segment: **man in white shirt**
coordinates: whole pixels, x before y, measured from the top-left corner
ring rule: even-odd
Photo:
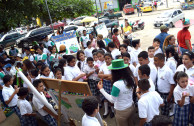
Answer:
[[[140,122],[139,126],[149,125],[151,120],[153,119],[155,115],[159,115],[159,107],[163,104],[163,100],[157,92],[155,91],[150,92],[148,91],[150,87],[149,81],[147,79],[143,79],[139,81],[138,84],[139,89],[136,93],[139,95],[140,91],[141,93],[141,94],[140,98],[138,102],[138,107]]]
[[[86,30],[83,30],[83,36],[81,36],[81,40],[82,48],[86,49],[85,48],[87,47],[87,43],[89,40],[89,34],[88,36]]]
[[[82,103],[82,108],[85,113],[85,114],[82,119],[82,126],[101,126],[96,117],[95,117],[98,112],[99,112],[99,108],[98,99],[97,101],[96,97],[92,96],[88,96],[90,97],[85,98],[83,102]]]
[[[108,43],[108,48],[110,51],[113,59],[117,59],[116,58],[117,55],[121,55],[121,52],[118,50],[113,42],[109,42],[111,43]]]

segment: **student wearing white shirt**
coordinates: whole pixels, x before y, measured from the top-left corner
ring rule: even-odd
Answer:
[[[118,50],[113,42],[109,42],[111,43],[108,43],[108,48],[110,51],[113,58],[113,59],[117,59],[116,58],[117,55],[121,55],[121,51],[120,53],[119,48]]]
[[[129,43],[131,43],[129,39],[124,39],[123,41],[123,45],[124,43],[127,47],[127,51],[130,53],[132,50],[131,44]]]
[[[81,36],[81,40],[82,48],[86,49],[85,48],[87,47],[87,43],[89,40],[89,34],[88,36],[86,30],[83,30],[83,36]]]
[[[109,68],[111,71],[113,87],[112,88],[111,94],[107,93],[104,89],[104,86],[101,81],[98,84],[98,88],[99,88],[101,93],[105,96],[106,99],[112,103],[114,103],[114,108],[116,112],[116,116],[115,114],[116,120],[119,126],[131,126],[133,123],[133,118],[135,111],[134,112],[133,95],[133,90],[135,86],[134,80],[132,75],[129,69],[128,64],[124,64],[124,63],[123,59],[112,60],[112,65],[108,66],[108,70]]]
[[[146,64],[141,66],[140,66],[138,70],[138,74],[140,79],[147,79],[149,81],[150,87],[148,91],[151,92],[151,91],[155,91],[155,86],[152,80],[152,78],[151,80],[149,76],[150,74],[150,67]]]
[[[46,123],[50,126],[57,126],[56,120],[54,119],[58,119],[58,115],[57,115],[48,109],[39,99],[36,95],[33,95],[33,97],[32,101],[35,108],[41,116],[42,116]],[[34,81],[33,84],[33,85],[45,100],[46,101],[48,102],[44,94],[43,95],[44,87],[44,86],[41,80],[39,79],[38,79]],[[51,107],[52,105],[48,103]]]
[[[18,94],[19,98],[18,97],[17,105],[20,111],[22,118],[25,120],[24,123],[26,126],[30,125],[31,126],[37,126],[37,121],[35,117],[36,115],[37,114],[33,113],[32,107],[30,103],[25,99],[27,97],[28,93],[28,88],[21,87],[19,90]]]
[[[80,70],[76,65],[76,60],[74,56],[73,55],[69,55],[67,59],[68,66],[66,66],[64,72],[64,76],[65,76],[67,80],[74,81],[81,81],[82,82],[85,78],[83,77],[86,77],[86,74],[80,71]]]
[[[155,52],[154,55],[158,54],[159,53],[163,53],[160,47],[160,40],[157,38],[156,37],[153,41],[153,47],[155,48]]]
[[[50,71],[49,67],[47,65],[43,65],[41,68],[41,76],[39,77],[43,78],[47,78],[54,79],[54,75],[52,71]]]
[[[65,76],[62,76],[62,72],[61,68],[56,68],[54,72],[55,79],[66,80],[67,80]]]
[[[150,79],[154,82],[152,83],[156,84],[157,72],[156,66],[148,60],[148,53],[145,51],[143,51],[139,53],[138,57],[139,63],[136,67],[135,74],[134,75],[136,83],[137,84],[139,79],[140,79],[138,75],[138,70],[141,65],[143,65],[147,64],[150,68]]]
[[[95,116],[96,116],[96,115],[99,111],[99,104],[97,99],[95,98],[97,97],[92,96],[88,96],[90,97],[86,97],[83,101],[82,104],[82,108],[85,113],[85,114],[82,118],[82,126],[101,126],[99,122]]]
[[[125,53],[123,53],[122,56],[123,59],[125,64],[128,64],[131,71],[134,76],[135,70],[134,64],[133,66],[130,62],[130,60],[131,58],[129,53],[127,52]]]
[[[138,64],[138,59],[137,58],[140,52],[142,52],[142,49],[140,47],[140,39],[135,39],[137,40],[133,40],[132,43],[133,48],[131,52],[134,54],[135,58],[136,65]],[[136,66],[135,66],[135,67],[136,67]]]
[[[156,91],[147,91],[150,89],[150,85],[148,80],[147,79],[143,79],[139,81],[138,84],[139,89],[138,89],[137,93],[138,95],[141,91],[141,95],[140,98],[138,102],[138,110],[139,114],[140,122],[139,126],[150,126],[150,122],[154,117],[155,115],[159,115],[160,111],[159,112],[159,107],[163,104],[163,100],[160,96]]]
[[[99,50],[97,51],[97,55],[99,62],[98,61],[99,66],[99,70],[100,68],[104,63],[105,65],[105,59],[104,58],[105,52],[101,50]]]
[[[154,59],[154,63],[158,69],[158,78],[157,83],[158,91],[162,98],[163,98],[165,106],[161,107],[161,114],[164,115],[169,116],[170,104],[171,106],[172,101],[173,91],[175,87],[175,83],[173,79],[174,75],[172,71],[169,67],[164,64],[165,60],[165,55],[161,53],[160,53],[156,55],[155,55]]]
[[[173,72],[174,74],[176,72],[177,64],[179,64],[179,57],[177,52],[175,51],[174,46],[170,46],[165,49],[165,50],[167,62],[165,63]]]
[[[28,58],[32,63],[34,61],[34,57],[30,52],[30,48],[28,46],[25,51],[26,55],[27,58],[28,56]]]
[[[94,52],[93,55],[94,64],[96,67],[96,64],[99,68],[99,61],[97,56],[97,52]]]
[[[178,72],[175,77],[176,83],[177,81],[177,86],[175,88],[173,94],[174,92],[174,100],[176,104],[175,107],[175,111],[173,125],[176,126],[188,126],[189,124],[189,119],[190,107],[190,103],[189,99],[190,101],[189,95],[190,97],[190,92],[188,82],[188,75],[184,72]]]
[[[86,57],[88,58],[89,57],[93,57],[92,52],[94,49],[92,46],[92,44],[89,40],[87,43],[87,47],[84,51]]]
[[[77,65],[79,69],[83,72],[84,72],[84,70],[87,65],[87,63],[84,52],[81,50],[80,49],[77,53],[76,57],[77,57],[76,67]]]
[[[25,126],[24,121],[24,120],[21,115],[19,108],[17,106],[18,97],[17,94],[19,91],[19,89],[16,85],[14,89],[11,85],[13,84],[13,80],[11,76],[9,75],[5,75],[3,78],[3,83],[4,83],[2,91],[3,98],[5,102],[8,106],[9,107],[13,109],[20,120],[20,122],[21,126]]]
[[[154,56],[155,50],[153,46],[149,46],[151,47],[148,47],[148,53],[149,61],[152,63],[154,63]]]

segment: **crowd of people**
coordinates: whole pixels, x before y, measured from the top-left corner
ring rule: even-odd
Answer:
[[[47,35],[41,44],[35,43],[30,49],[29,47],[23,48],[21,53],[12,45],[8,55],[1,45],[0,48],[0,97],[3,105],[13,109],[20,120],[21,126],[25,126],[30,125],[34,126],[38,125],[32,109],[32,105],[49,126],[57,126],[58,116],[47,108],[30,90],[28,86],[17,73],[16,67],[24,73],[24,74],[45,100],[54,107],[49,98],[50,98],[40,78],[60,79],[65,80],[87,82],[89,86],[93,96],[85,98],[82,104],[82,108],[85,113],[82,119],[82,126],[100,126],[99,122],[95,117],[100,108],[104,107],[104,112],[102,115],[104,119],[108,117],[112,118],[115,116],[118,126],[134,126],[134,115],[137,107],[140,120],[139,125],[142,126],[167,126],[172,123],[175,126],[188,126],[190,122],[194,126],[194,54],[191,45],[191,36],[188,30],[189,26],[189,20],[183,21],[184,28],[178,32],[177,43],[174,35],[167,34],[169,28],[164,25],[160,27],[161,33],[154,38],[151,46],[150,44],[146,51],[142,51],[140,39],[132,40],[131,35],[131,28],[127,20],[125,20],[125,26],[121,26],[124,37],[123,42],[118,40],[119,31],[116,27],[112,29],[113,35],[113,41],[106,45],[103,39],[103,35],[99,34],[95,37],[93,33],[87,34],[84,29],[83,34],[79,39],[82,49],[76,53],[76,57],[73,55],[67,55],[66,46],[61,44],[57,50],[55,43],[49,40]],[[173,122],[169,117],[173,115]]]

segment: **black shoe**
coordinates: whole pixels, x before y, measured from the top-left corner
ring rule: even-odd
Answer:
[[[108,114],[109,116],[109,111],[106,115],[103,115],[103,119],[107,118]]]
[[[111,111],[110,116],[110,118],[113,118],[115,116],[114,112]]]

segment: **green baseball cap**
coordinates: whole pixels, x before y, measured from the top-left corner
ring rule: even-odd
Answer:
[[[189,19],[185,19],[184,21],[183,19],[183,27],[189,27],[190,25],[190,20]]]
[[[112,60],[112,63],[109,67],[108,65],[108,69],[112,70],[116,70],[123,69],[129,66],[127,65],[129,64],[124,64],[124,60],[122,59],[115,59],[117,60]]]
[[[169,28],[165,25],[162,25],[160,28],[161,31]]]

